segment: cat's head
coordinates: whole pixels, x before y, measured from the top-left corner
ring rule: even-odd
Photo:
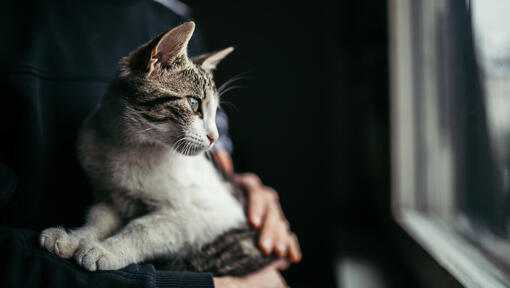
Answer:
[[[129,127],[138,138],[150,141],[157,141],[171,146],[177,151],[186,155],[195,155],[210,148],[219,136],[215,121],[216,111],[219,106],[219,96],[213,80],[212,73],[218,63],[226,56],[233,51],[232,47],[191,58],[187,54],[187,47],[195,27],[194,22],[187,22],[164,33],[138,48],[122,60],[119,78],[119,84],[127,107],[124,119],[128,122]]]

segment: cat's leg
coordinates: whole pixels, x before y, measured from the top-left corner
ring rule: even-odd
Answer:
[[[90,243],[81,247],[75,254],[75,258],[79,265],[91,271],[100,270],[113,270],[122,268],[132,263],[137,263],[161,255],[168,255],[178,250],[184,241],[182,232],[177,227],[175,220],[176,218],[166,213],[155,212],[132,220],[117,233],[101,242]]]
[[[39,241],[41,246],[63,258],[68,258],[72,257],[79,246],[89,242],[100,240],[106,238],[119,228],[121,220],[113,207],[108,204],[102,202],[92,206],[88,212],[85,225],[79,228],[67,231],[61,227],[50,228],[46,229],[40,234]]]

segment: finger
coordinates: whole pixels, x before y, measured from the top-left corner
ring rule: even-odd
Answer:
[[[287,256],[289,246],[288,245],[288,241],[283,240],[283,237],[279,236],[277,236],[275,241],[276,243],[274,249],[275,252],[277,256],[283,259],[286,255]]]
[[[248,218],[250,223],[253,227],[258,228],[262,225],[262,221],[264,217],[267,212],[268,206],[268,201],[266,196],[262,193],[258,193],[255,191],[251,191],[248,193]]]
[[[266,188],[262,184],[259,177],[252,173],[237,174],[235,178],[234,177],[235,182],[244,187],[247,193],[248,197],[248,219],[251,225],[256,228],[260,227],[266,211],[269,200],[265,192]]]
[[[250,173],[242,173],[244,174],[239,174],[235,175],[234,180],[236,183],[242,186],[248,190],[251,190],[259,187],[263,185],[260,179],[256,174]]]
[[[288,258],[292,263],[296,263],[302,260],[302,255],[299,243],[297,237],[294,233],[291,233],[289,238],[288,251]]]
[[[274,189],[268,186],[262,186],[261,192],[266,195],[267,198],[270,205],[269,209],[273,210],[278,214],[280,218],[285,219],[279,200],[279,196],[277,191]]]
[[[270,250],[275,252],[280,258],[286,256],[288,248],[289,226],[287,220],[283,216],[276,197],[276,193],[273,189],[269,188],[265,188],[266,193],[264,194],[270,199],[266,201],[265,222],[261,234],[266,251]],[[273,237],[272,242],[273,247],[269,248],[268,240],[263,237],[268,234]]]
[[[275,237],[275,249],[276,255],[282,258],[286,256],[289,248],[289,245],[291,237],[288,228],[287,220],[279,218],[279,223],[277,225],[277,229],[275,232],[276,236]]]
[[[228,174],[232,174],[233,172],[233,163],[229,153],[227,151],[220,149],[215,149],[214,154],[215,158],[224,171]]]
[[[269,224],[272,230],[272,234],[275,235],[274,240],[274,250],[279,257],[284,257],[287,253],[289,240],[290,236],[289,223],[284,217],[276,195],[276,191],[270,188],[266,188],[266,194],[270,199],[267,203],[266,213],[268,221],[270,220],[274,222]]]
[[[277,237],[280,237],[279,232],[280,234],[279,220],[280,222],[279,216],[274,209],[267,209],[265,215],[264,222],[261,229],[259,241],[259,245],[261,246],[262,251],[268,255],[272,253],[273,250],[276,243]]]

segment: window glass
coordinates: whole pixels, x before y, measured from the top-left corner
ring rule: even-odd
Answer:
[[[506,0],[412,0],[406,1],[390,1],[393,13],[389,20],[392,31],[391,46],[392,128],[392,155],[394,204],[397,219],[408,211],[448,226],[447,231],[466,241],[496,266],[510,274],[510,1]]]
[[[476,77],[476,89],[472,91],[473,97],[481,99],[472,103],[481,107],[468,107],[462,112],[464,117],[478,119],[468,123],[473,126],[465,128],[465,133],[471,136],[464,139],[472,143],[464,143],[463,147],[471,147],[464,156],[467,165],[464,169],[463,189],[458,191],[462,212],[465,217],[461,219],[459,227],[471,240],[487,252],[499,265],[510,271],[510,247],[509,243],[510,213],[510,31],[510,2],[505,0],[474,0],[466,2],[468,14],[471,24],[476,69],[473,73]]]

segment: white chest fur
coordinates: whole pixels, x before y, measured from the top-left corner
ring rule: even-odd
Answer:
[[[202,154],[195,156],[184,156],[170,150],[156,155],[145,155],[149,157],[141,157],[138,150],[136,159],[128,156],[129,161],[125,162],[125,169],[116,169],[123,172],[120,180],[126,184],[129,191],[139,191],[137,196],[144,198],[156,205],[157,209],[169,217],[181,243],[199,247],[209,242],[228,230],[241,226],[246,220],[242,205],[232,196],[228,182],[224,182],[210,161]]]

